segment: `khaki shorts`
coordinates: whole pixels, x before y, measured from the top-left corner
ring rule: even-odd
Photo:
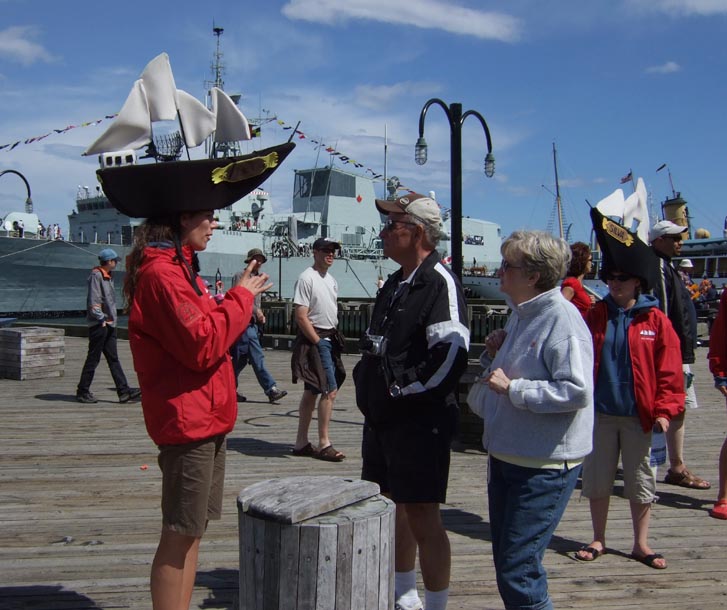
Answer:
[[[219,435],[205,440],[179,445],[170,445],[160,446],[158,461],[162,474],[162,505],[163,528],[188,536],[201,537],[205,532],[208,520],[216,520],[221,518],[221,513],[224,481],[226,448],[224,435]]]
[[[595,499],[608,497],[612,495],[620,454],[623,469],[624,489],[623,497],[634,502],[644,504],[653,502],[656,489],[655,476],[650,464],[651,431],[645,434],[638,417],[624,416],[614,416],[596,413],[593,437],[593,452],[584,459],[582,478],[582,496]]]

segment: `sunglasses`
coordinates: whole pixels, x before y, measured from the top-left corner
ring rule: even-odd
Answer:
[[[606,274],[606,281],[612,281],[625,282],[631,280],[634,276],[626,274]]]
[[[417,226],[417,223],[399,220],[387,219],[383,224],[383,229],[381,230],[388,231],[392,231],[396,229],[397,225],[404,225]]]
[[[508,262],[507,260],[503,259],[501,264],[501,268],[503,272],[507,271],[509,269],[521,269],[524,267],[514,265]]]

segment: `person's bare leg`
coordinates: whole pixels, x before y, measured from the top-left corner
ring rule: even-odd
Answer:
[[[154,610],[186,610],[189,606],[192,595],[196,572],[198,552],[201,538],[183,535],[169,530],[162,530],[160,541],[153,561],[150,582],[152,601]]]
[[[438,503],[410,503],[397,505],[397,513],[402,507],[406,512],[408,526],[419,552],[419,562],[425,587],[428,591],[440,591],[448,588],[450,583],[451,555],[450,542],[441,520],[440,508]]]
[[[309,390],[304,390],[299,405],[299,418],[295,449],[301,449],[309,443],[308,434],[310,425],[315,408],[316,398]]]
[[[587,546],[602,552],[606,549],[605,537],[610,499],[609,495],[603,498],[590,498],[589,500],[593,532],[593,541]],[[588,561],[593,558],[591,554],[582,549],[575,554],[582,560]]]
[[[654,553],[648,543],[648,535],[650,519],[651,503],[639,503],[631,501],[630,503],[634,536],[634,543],[632,553],[636,558],[642,558]],[[662,558],[655,559],[653,563],[654,567],[666,567],[666,560]]]
[[[333,411],[334,402],[337,395],[337,389],[327,394],[321,395],[318,401],[318,425],[319,449],[327,447],[331,444],[329,436],[329,426]]]
[[[669,427],[665,434],[667,443],[668,454],[671,471],[677,473],[681,472],[686,468],[683,459],[683,450],[685,430],[685,412],[683,412],[670,420]]]

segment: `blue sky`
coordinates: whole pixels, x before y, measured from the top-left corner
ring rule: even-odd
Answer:
[[[294,170],[330,161],[310,140],[315,139],[381,174],[384,168],[384,128],[388,128],[388,173],[416,191],[434,191],[444,207],[450,203],[449,130],[443,111],[433,106],[428,113],[425,132],[430,161],[420,168],[413,161],[420,109],[429,98],[438,97],[482,113],[490,127],[497,164],[495,177],[487,180],[482,170],[485,142],[480,125],[470,118],[463,128],[463,213],[499,223],[506,234],[518,228],[546,228],[554,206],[552,143],[558,148],[561,192],[572,239],[588,239],[590,227],[585,200],[595,203],[613,191],[629,170],[645,179],[656,209],[670,190],[668,173],[654,171],[667,162],[675,187],[688,201],[695,225],[720,235],[726,208],[727,0],[509,0],[274,0],[239,2],[229,0],[102,3],[77,0],[67,3],[41,3],[37,0],[0,0],[0,147],[116,113],[145,64],[163,50],[169,54],[177,85],[201,99],[216,46],[211,24],[221,26],[226,91],[243,93],[242,110],[253,119],[264,110],[307,135],[267,185],[276,211],[289,208]],[[30,143],[0,150],[0,171],[13,168],[27,176],[41,221],[66,224],[79,185],[95,186],[96,161],[80,155],[109,122],[97,126],[80,127]],[[0,178],[0,216],[23,207],[25,188],[14,175]],[[263,129],[263,146],[287,139],[290,133],[274,122]]]

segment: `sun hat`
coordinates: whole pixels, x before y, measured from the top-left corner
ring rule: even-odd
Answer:
[[[387,215],[391,213],[402,213],[407,214],[427,224],[440,227],[442,222],[441,217],[440,208],[434,199],[417,193],[410,193],[392,200],[384,199],[376,199],[375,202],[378,210],[383,214]]]
[[[684,259],[680,261],[679,266],[681,268],[685,268],[690,269],[694,267],[693,262],[689,259]]]
[[[660,237],[667,235],[675,235],[687,232],[689,227],[678,225],[668,220],[662,220],[653,225],[649,232],[649,241],[651,242]]]
[[[245,263],[250,263],[255,256],[262,257],[262,262],[265,263],[267,259],[262,250],[258,248],[253,248],[248,251],[247,256]]]
[[[113,260],[117,261],[117,262],[121,261],[121,257],[119,257],[115,250],[110,248],[106,248],[99,251],[98,257],[101,262],[107,262]]]

